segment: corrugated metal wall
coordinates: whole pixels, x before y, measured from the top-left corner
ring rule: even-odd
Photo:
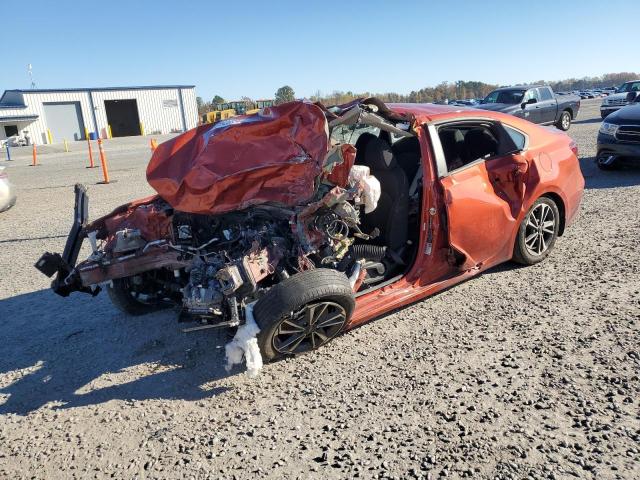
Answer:
[[[104,100],[135,99],[137,103],[140,120],[144,127],[145,134],[164,134],[174,132],[181,132],[186,129],[196,128],[198,119],[195,88],[166,88],[168,89],[101,90],[69,92],[24,93],[24,101],[28,108],[6,109],[1,109],[0,114],[4,117],[13,116],[38,115],[38,119],[24,127],[28,131],[33,143],[40,144],[48,144],[46,118],[43,107],[43,103],[54,102],[80,102],[84,125],[90,131],[96,130],[89,95],[92,98],[98,134],[103,138],[107,138],[107,122]],[[63,139],[52,138],[54,143],[61,143]],[[0,136],[5,132],[1,129]]]
[[[183,121],[181,105],[185,103],[180,101],[178,89],[158,89],[154,90],[126,90],[98,91],[92,92],[99,132],[101,136],[105,135],[108,122],[104,105],[104,100],[136,99],[140,121],[143,125],[146,134],[162,134],[183,131]],[[193,128],[196,124],[187,123],[187,129]],[[189,89],[182,89],[183,92]],[[195,105],[195,96],[193,101]]]
[[[47,136],[46,116],[43,107],[43,103],[56,102],[78,102],[80,103],[84,124],[90,131],[92,127],[93,123],[87,92],[49,92],[45,93],[24,93],[23,97],[27,108],[9,109],[1,108],[0,113],[3,117],[33,115],[40,117],[20,130],[27,130],[33,144],[45,144],[49,143]],[[53,138],[53,143],[61,143],[64,139]],[[70,141],[74,139],[66,139]]]
[[[195,88],[183,88],[181,89],[183,100],[183,104],[185,113],[186,125],[187,130],[194,128],[198,125],[198,110],[197,106]]]

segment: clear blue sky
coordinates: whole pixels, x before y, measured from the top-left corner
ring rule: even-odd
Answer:
[[[27,64],[32,63],[37,88],[174,84],[196,84],[197,94],[209,100],[215,93],[232,100],[245,95],[255,98],[270,98],[279,86],[290,84],[298,96],[308,96],[319,90],[325,93],[338,90],[405,93],[444,81],[475,80],[501,84],[597,75],[612,72],[640,70],[637,50],[639,34],[637,0],[511,1],[356,1],[338,0],[260,1],[238,0],[213,1],[31,1],[4,6],[0,29],[0,43],[3,55],[0,65],[0,90],[29,87]]]

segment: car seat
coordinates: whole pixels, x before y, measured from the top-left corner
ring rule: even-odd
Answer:
[[[459,129],[443,129],[439,131],[439,135],[444,153],[448,171],[451,171],[461,167],[465,164],[464,156],[465,146],[465,137]]]
[[[496,155],[498,149],[498,142],[490,131],[484,128],[473,128],[466,133],[464,140],[465,153],[466,155],[465,163],[466,163]]]
[[[367,140],[363,164],[369,167],[372,173],[379,181],[381,185],[381,195],[376,209],[363,217],[362,223],[365,232],[371,232],[377,227],[381,233],[376,240],[377,244],[386,245],[392,252],[400,252],[407,242],[408,222],[409,188],[407,177],[405,173],[398,163],[388,143],[382,139],[373,137]]]

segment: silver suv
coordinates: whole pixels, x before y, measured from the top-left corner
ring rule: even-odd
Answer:
[[[633,81],[626,82],[616,89],[615,93],[612,94],[605,98],[602,103],[600,108],[602,120],[611,113],[629,104],[627,97],[628,92],[640,92],[640,80],[635,80]]]

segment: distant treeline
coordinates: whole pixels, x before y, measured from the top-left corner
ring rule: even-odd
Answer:
[[[386,102],[409,103],[421,103],[442,102],[446,100],[478,98],[483,98],[490,92],[501,85],[490,84],[478,81],[461,81],[452,82],[442,82],[434,87],[426,87],[417,91],[413,91],[408,94],[401,94],[393,92],[382,93],[341,91],[335,91],[329,94],[324,94],[318,90],[310,99],[314,101],[319,101],[326,105],[333,105],[345,103],[357,98],[375,96]],[[627,81],[640,78],[640,74],[629,72],[621,72],[592,77],[574,78],[557,81],[540,80],[535,82],[528,82],[528,84],[542,84],[549,85],[556,91],[566,91],[605,87],[617,86]],[[199,114],[213,110],[217,104],[226,102],[223,98],[217,95],[209,102],[205,102],[201,97],[197,98]],[[281,95],[284,101],[294,98],[295,93],[291,87],[285,85],[276,92],[276,102]],[[242,101],[253,102],[249,97],[242,97]]]
[[[399,102],[422,103],[441,102],[445,100],[477,98],[484,98],[490,91],[503,85],[490,84],[478,81],[458,81],[454,82],[442,82],[434,87],[428,87],[405,94],[400,94],[393,92],[382,93],[341,91],[335,91],[329,94],[323,94],[319,91],[310,98],[314,101],[320,101],[324,104],[329,105],[345,103],[359,97],[375,96],[387,102]],[[560,81],[551,81],[541,80],[534,82],[527,82],[527,84],[542,84],[549,85],[556,91],[563,91],[578,90],[602,87],[617,86],[627,81],[640,78],[640,74],[629,72],[603,74],[602,76],[565,79]]]
[[[636,80],[640,78],[639,74],[631,72],[622,72],[620,73],[611,73],[600,76],[592,77],[585,77],[578,79],[574,78],[558,81],[544,81],[542,80],[534,83],[542,83],[550,85],[554,91],[568,91],[607,87],[618,86],[625,82],[632,80]]]

